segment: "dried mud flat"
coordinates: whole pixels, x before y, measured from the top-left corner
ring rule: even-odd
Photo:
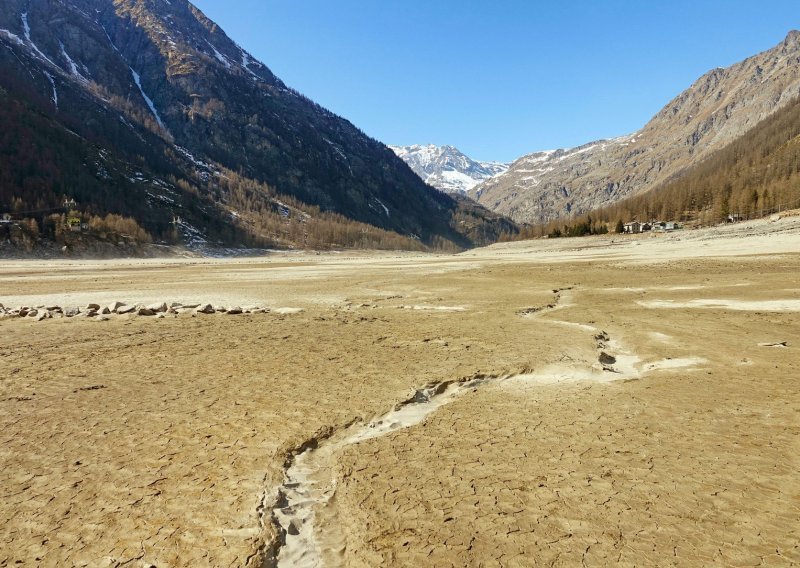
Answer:
[[[800,564],[800,284],[800,225],[792,220],[638,239],[604,238],[506,244],[454,256],[398,254],[278,255],[262,259],[65,262],[5,262],[0,265],[0,304],[17,306],[179,302],[269,307],[268,313],[223,316],[177,313],[162,319],[122,315],[103,321],[86,318],[0,320],[0,566],[574,566],[578,565],[793,566]],[[310,504],[302,495],[314,483]]]

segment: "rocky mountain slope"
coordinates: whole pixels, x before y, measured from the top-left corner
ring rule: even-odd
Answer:
[[[410,166],[414,172],[428,184],[447,193],[466,193],[481,182],[492,178],[507,171],[509,165],[497,162],[484,162],[473,160],[454,147],[448,145],[440,146],[430,145],[390,146],[392,150]]]
[[[800,97],[761,122],[742,136],[701,162],[687,169],[677,178],[659,186],[648,192],[618,202],[590,214],[595,222],[613,224],[620,221],[664,219],[672,219],[695,225],[711,225],[731,220],[744,220],[774,215],[800,207]]]
[[[15,110],[4,124],[24,138],[1,137],[0,155],[14,155],[0,176],[0,214],[8,211],[20,215],[59,210],[66,197],[76,201],[78,210],[100,215],[115,213],[132,217],[158,240],[271,245],[321,243],[356,245],[373,243],[371,227],[401,235],[410,242],[449,247],[482,244],[484,237],[514,229],[500,216],[480,212],[426,186],[390,149],[287,86],[186,0],[0,0],[0,97]]]
[[[519,222],[542,223],[556,218],[584,213],[648,190],[678,175],[686,168],[697,163],[734,140],[794,99],[800,92],[800,32],[793,31],[776,47],[725,69],[713,69],[663,108],[642,130],[628,136],[594,142],[574,149],[532,153],[514,162],[506,173],[482,183],[470,192],[480,203]]]

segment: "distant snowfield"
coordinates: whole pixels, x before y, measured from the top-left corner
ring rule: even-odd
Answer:
[[[428,144],[429,145],[388,146],[402,159],[429,185],[447,193],[466,193],[481,183],[507,171],[510,164],[487,161],[477,161],[467,156],[453,146]]]

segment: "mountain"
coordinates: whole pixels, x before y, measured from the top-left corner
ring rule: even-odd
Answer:
[[[0,92],[6,111],[0,143],[0,214],[31,215],[46,238],[58,237],[63,224],[53,214],[104,220],[111,213],[137,223],[156,240],[171,242],[205,242],[267,246],[400,246],[469,247],[515,229],[510,222],[429,188],[389,148],[287,86],[186,0],[0,0]],[[76,201],[72,214],[63,205]]]
[[[429,185],[447,193],[466,193],[481,182],[505,172],[509,165],[497,162],[481,162],[473,160],[452,146],[438,146],[431,144],[427,145],[395,146],[389,147],[410,166],[413,171]]]
[[[702,225],[714,224],[728,220],[758,218],[800,207],[800,98],[796,98],[734,141],[701,162],[687,169],[676,179],[665,183],[647,192],[621,201],[591,213],[592,220],[596,223],[614,224],[634,220],[671,220]]]
[[[674,178],[682,172],[738,138],[760,122],[788,104],[800,93],[800,32],[793,31],[776,47],[725,69],[715,69],[706,74],[662,109],[642,130],[630,135],[591,143],[572,149],[533,153],[515,161],[508,171],[477,186],[469,192],[478,202],[519,222],[542,223],[561,217],[581,214],[646,191]]]

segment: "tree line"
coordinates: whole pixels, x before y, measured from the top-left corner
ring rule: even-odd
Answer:
[[[626,222],[673,221],[692,226],[707,226],[731,220],[743,220],[767,216],[780,211],[800,207],[800,98],[796,98],[789,104],[758,124],[742,136],[700,163],[690,167],[672,179],[645,193],[631,197],[576,218],[523,228],[518,238],[522,239],[549,236],[579,236],[619,230]]]

